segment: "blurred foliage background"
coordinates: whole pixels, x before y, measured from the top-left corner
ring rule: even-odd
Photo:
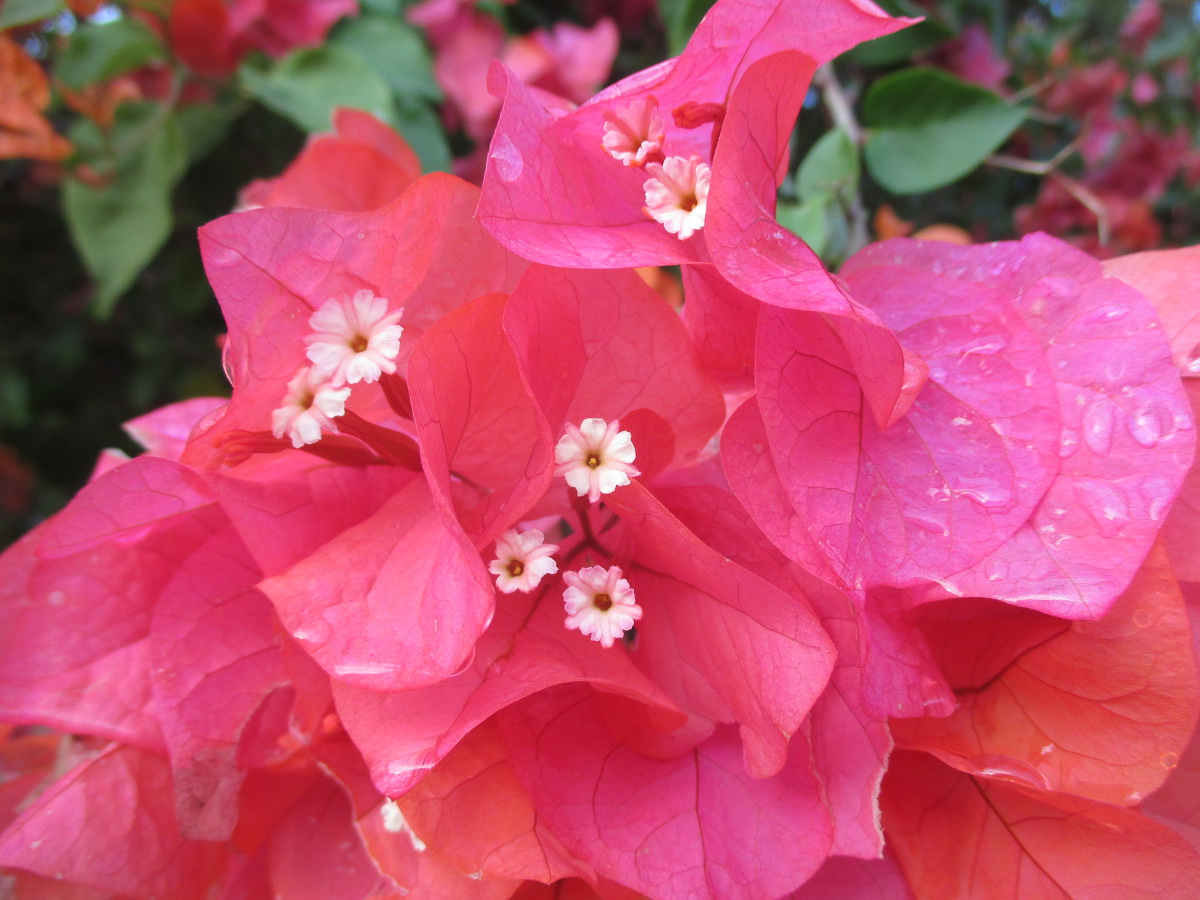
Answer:
[[[246,184],[281,174],[312,133],[328,131],[335,106],[358,106],[401,131],[428,169],[449,169],[478,181],[497,107],[484,82],[490,57],[499,56],[526,80],[580,102],[599,87],[680,51],[710,4],[704,0],[480,0],[135,0],[108,5],[91,0],[2,0],[0,10],[0,523],[2,546],[60,507],[86,480],[101,447],[137,452],[120,423],[176,399],[227,393],[220,362],[221,315],[203,274],[195,237],[196,227],[236,208]],[[907,234],[957,240],[996,240],[1041,228],[1100,256],[1195,243],[1199,232],[1200,4],[1184,0],[883,0],[888,12],[925,18],[911,29],[856,49],[819,73],[795,131],[793,169],[781,188],[779,217],[835,266],[868,240]]]

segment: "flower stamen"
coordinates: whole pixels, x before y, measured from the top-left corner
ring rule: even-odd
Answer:
[[[608,649],[643,617],[643,609],[637,605],[634,592],[618,566],[592,566],[564,573],[563,578],[567,585],[563,597],[567,616],[564,627],[578,630]]]
[[[653,176],[643,184],[646,200],[645,213],[681,240],[687,239],[703,227],[711,177],[711,168],[696,155],[689,158],[669,157],[661,164],[649,163],[645,170]]]
[[[489,565],[489,571],[496,576],[497,588],[506,594],[521,591],[527,593],[535,589],[543,577],[558,572],[557,562],[550,556],[559,550],[559,545],[545,543],[543,533],[535,528],[518,533],[515,529],[508,529],[496,540],[496,557]]]
[[[289,381],[283,405],[272,412],[272,434],[277,438],[289,437],[295,449],[318,442],[323,432],[337,433],[338,429],[332,419],[345,414],[345,403],[350,393],[350,387],[337,388],[314,367],[304,367]]]
[[[348,299],[329,299],[309,318],[309,325],[314,331],[305,338],[308,357],[318,371],[327,377],[336,388],[348,383],[377,381],[383,373],[394,374],[403,328],[397,324],[403,313],[402,309],[389,313],[387,298],[377,297],[371,290],[361,289]]]
[[[621,431],[619,421],[607,422],[599,418],[587,418],[577,427],[568,423],[564,434],[555,447],[556,475],[562,475],[580,497],[587,495],[591,503],[597,502],[602,494],[610,493],[620,486],[630,484],[630,477],[641,474],[632,464],[637,455],[629,431]]]
[[[661,149],[665,140],[665,125],[658,111],[657,101],[653,96],[633,100],[628,106],[618,110],[612,109],[603,112],[604,132],[601,142],[606,152],[626,166],[640,167],[650,162],[662,159]]]

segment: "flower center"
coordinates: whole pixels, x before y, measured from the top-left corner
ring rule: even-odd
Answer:
[[[507,566],[509,575],[515,578],[521,576],[524,572],[524,566],[522,562],[518,560],[514,560]]]
[[[351,341],[349,345],[350,349],[356,353],[361,353],[367,350],[369,346],[369,340],[364,336],[358,333]]]
[[[603,612],[607,611],[612,607],[613,603],[612,599],[608,593],[599,593],[594,596],[593,601],[593,605],[599,610]]]
[[[594,454],[589,454],[586,458],[585,462],[586,466],[592,469],[597,469],[600,465],[600,459],[598,455]]]

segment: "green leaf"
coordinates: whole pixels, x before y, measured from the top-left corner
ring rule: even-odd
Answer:
[[[822,136],[804,158],[797,172],[797,192],[802,202],[824,194],[831,194],[850,199],[858,193],[860,164],[858,150],[843,130],[835,129]]]
[[[184,106],[175,111],[174,116],[180,128],[186,150],[188,167],[203,159],[223,140],[236,118],[245,111],[247,105],[244,101],[222,102],[193,104]]]
[[[699,22],[714,4],[715,0],[659,0],[658,4],[660,17],[664,24],[668,40],[668,48],[671,55],[677,55],[683,50]]]
[[[406,4],[403,0],[360,0],[363,14],[372,14],[394,18],[400,17]]]
[[[348,48],[329,45],[293,52],[274,65],[264,69],[247,64],[240,68],[243,87],[266,106],[287,118],[309,133],[330,131],[333,108],[341,106],[363,109],[392,124],[397,124],[397,114],[389,85],[361,56]]]
[[[329,43],[355,52],[382,77],[395,94],[402,98],[421,98],[438,103],[443,95],[432,74],[432,60],[422,38],[414,28],[393,18],[365,14],[357,18],[342,20]]]
[[[1013,106],[986,89],[963,82],[940,70],[924,68],[902,70],[877,81],[867,93],[863,106],[863,120],[869,132],[864,150],[866,166],[879,185],[896,194],[921,193],[952,183],[975,168],[1005,141],[1027,116],[1023,107]]]
[[[63,8],[63,0],[3,0],[0,4],[0,30],[37,22],[57,15]]]
[[[69,87],[78,90],[90,84],[101,82],[153,60],[165,58],[165,49],[156,36],[144,24],[132,19],[123,18],[101,24],[81,24],[71,35],[63,51],[54,64],[55,75]]]
[[[827,235],[826,219],[827,209],[834,202],[831,194],[822,196],[818,195],[800,204],[785,202],[780,202],[777,207],[776,216],[777,221],[804,240],[819,257],[826,251]]]
[[[444,129],[437,113],[423,102],[414,103],[398,103],[396,127],[420,158],[424,172],[451,171],[451,154]]]
[[[98,288],[93,309],[99,317],[105,317],[170,235],[173,219],[170,194],[186,166],[187,158],[180,128],[172,116],[163,116],[157,104],[126,104],[119,107],[113,130],[113,143],[129,149],[117,162],[110,182],[98,189],[73,178],[66,181],[63,188],[64,213],[74,242]],[[72,131],[71,138],[83,150],[103,146],[103,139],[93,124],[83,119]]]

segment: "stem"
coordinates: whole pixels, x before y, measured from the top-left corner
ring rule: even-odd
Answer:
[[[814,73],[813,84],[817,86],[835,127],[843,131],[857,150],[862,147],[865,139],[863,130],[855,116],[849,99],[837,79],[832,63],[825,63]],[[849,257],[870,242],[867,227],[868,217],[860,193],[856,192],[844,206],[849,228],[848,245],[844,256]],[[839,200],[842,192],[838,191]]]

